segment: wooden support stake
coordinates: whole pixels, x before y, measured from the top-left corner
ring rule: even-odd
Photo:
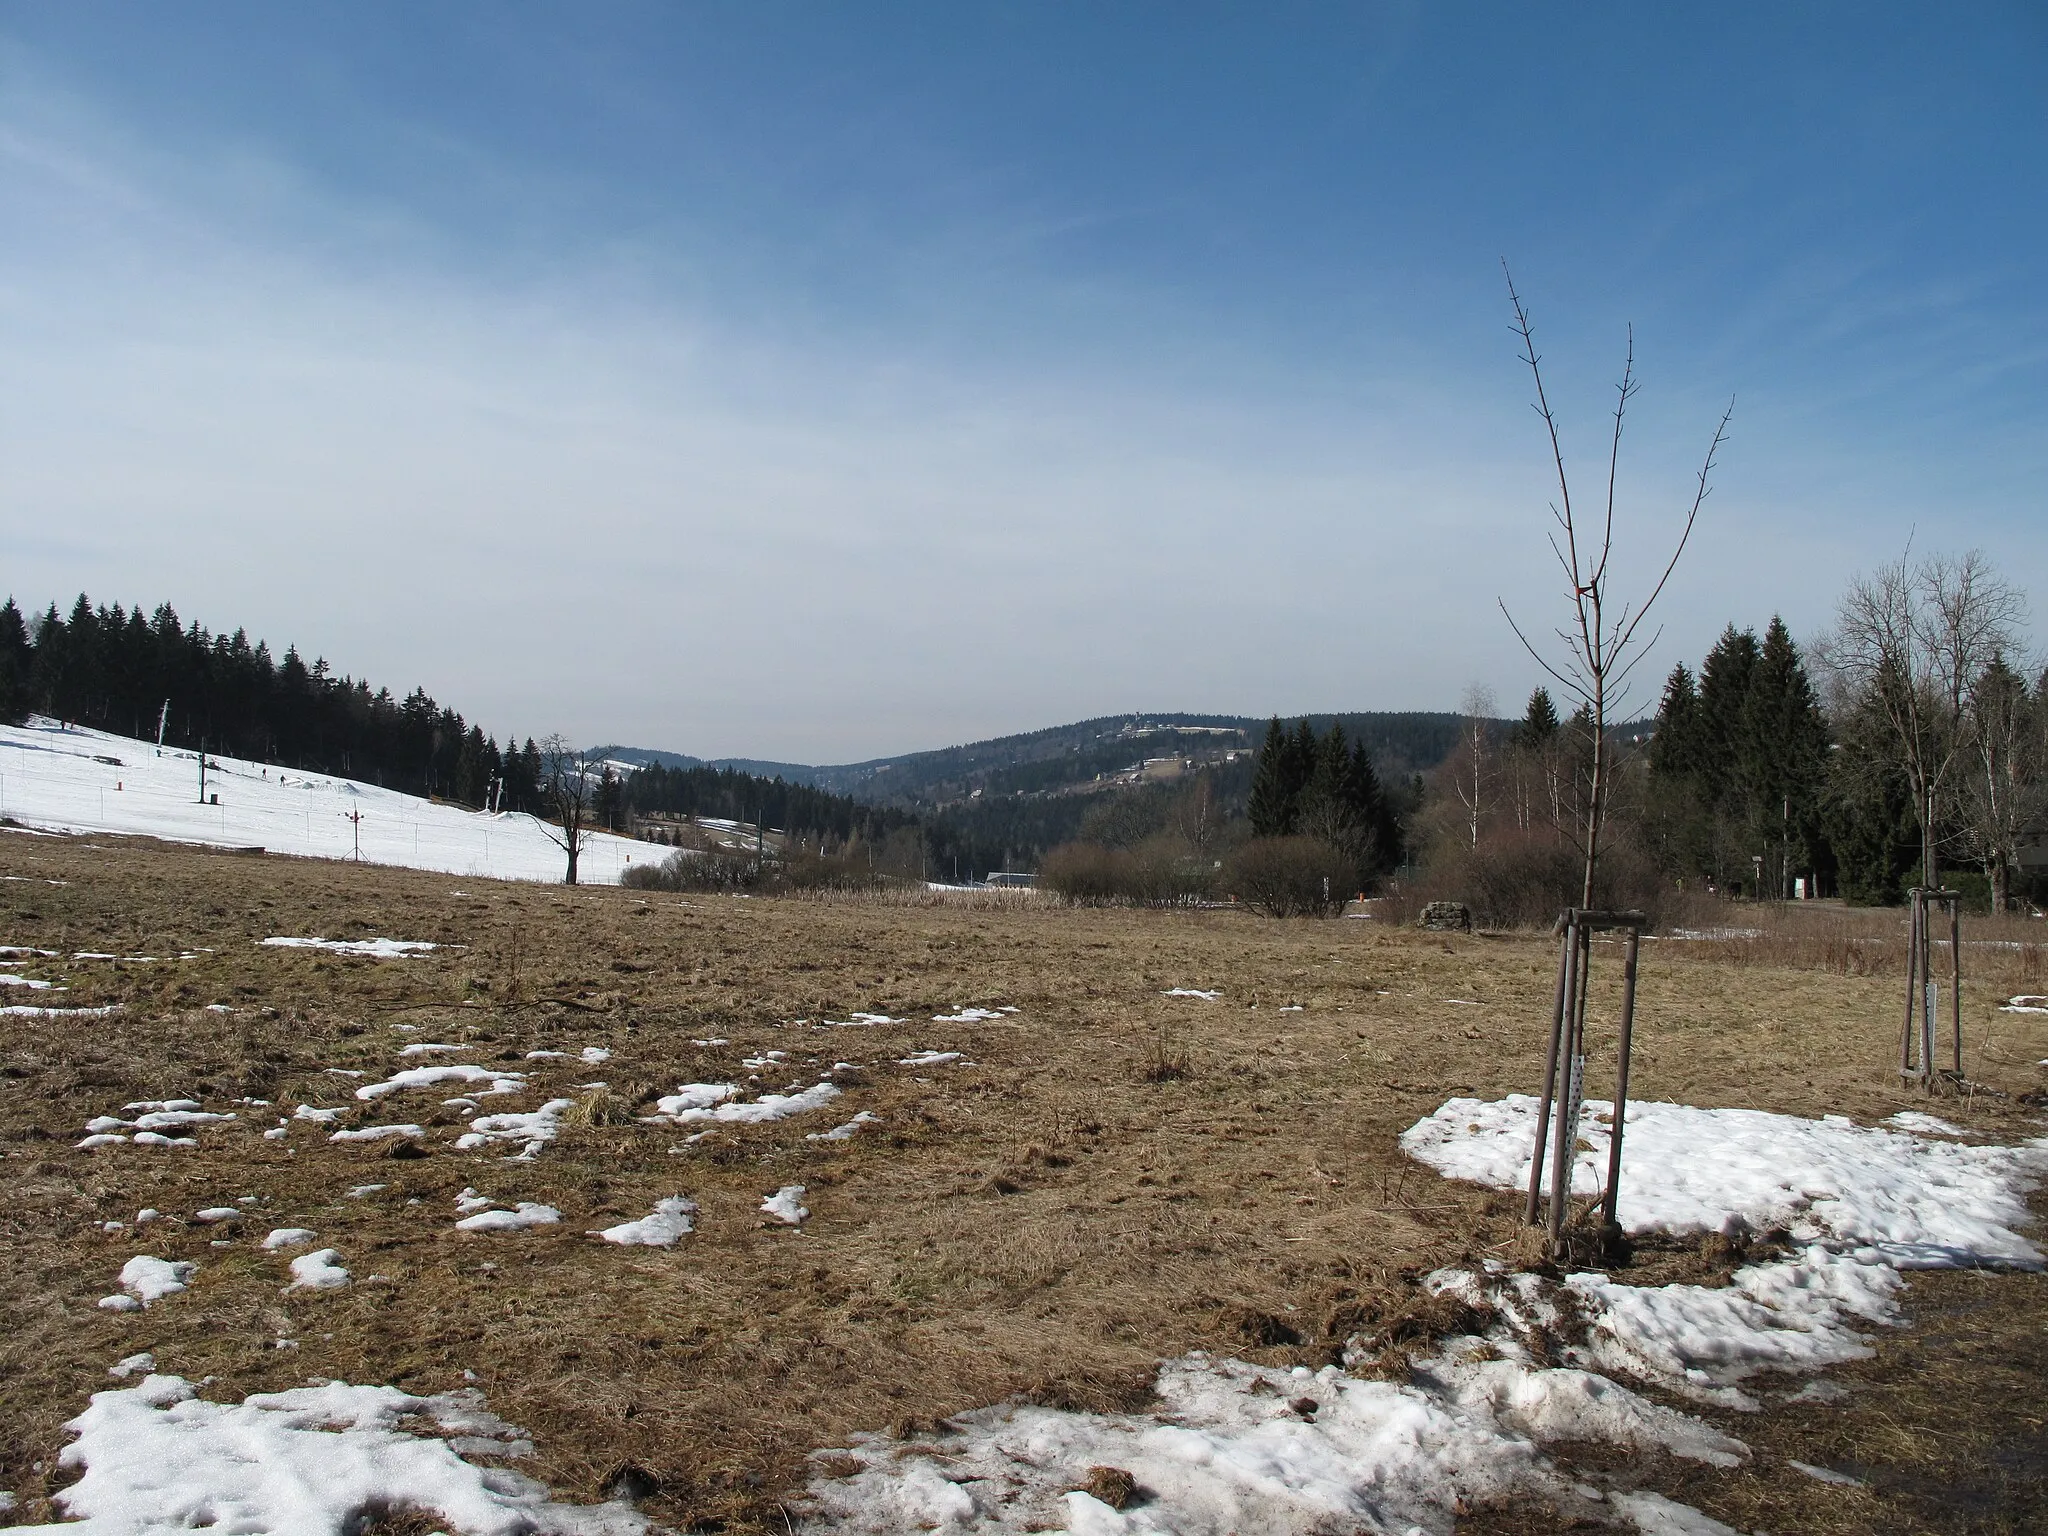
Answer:
[[[1935,1087],[1935,1074],[1932,1065],[1936,1034],[1938,985],[1932,976],[1932,952],[1931,903],[1934,898],[1934,892],[1923,892],[1921,900],[1921,1022],[1920,1063],[1923,1087],[1931,1094]]]
[[[1630,927],[1625,947],[1623,992],[1618,1049],[1617,1076],[1610,1135],[1610,1152],[1603,1215],[1603,1226],[1611,1230],[1618,1226],[1618,1189],[1621,1172],[1625,1114],[1629,1082],[1640,931]]]
[[[1908,966],[1905,1013],[1900,1046],[1899,1072],[1903,1079],[1914,1076],[1912,1063],[1914,1024],[1918,978],[1919,942],[1922,908],[1917,888],[1913,894],[1907,956]]]
[[[1562,938],[1550,1036],[1525,1211],[1525,1224],[1534,1226],[1538,1219],[1546,1143],[1556,1084],[1566,1003],[1571,985],[1575,927],[1574,914],[1568,912],[1560,918]]]
[[[1963,1070],[1963,1057],[1961,1026],[1960,896],[1950,896],[1949,902],[1952,981],[1953,1069],[1959,1084]]]
[[[1554,1125],[1553,1163],[1551,1169],[1551,1202],[1548,1221],[1549,1241],[1553,1254],[1561,1243],[1565,1215],[1568,1205],[1574,1155],[1575,1099],[1582,1086],[1575,1068],[1583,1052],[1583,1029],[1590,936],[1589,930],[1575,923],[1572,934],[1575,975],[1575,983],[1568,998],[1560,1064],[1560,1086]]]

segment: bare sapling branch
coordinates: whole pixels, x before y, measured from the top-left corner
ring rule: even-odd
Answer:
[[[1635,645],[1642,625],[1661,596],[1687,546],[1711,486],[1711,476],[1732,419],[1733,401],[1722,415],[1696,478],[1695,492],[1672,552],[1644,600],[1612,608],[1609,586],[1618,500],[1618,466],[1627,408],[1640,386],[1634,372],[1633,328],[1628,330],[1623,370],[1614,406],[1606,501],[1596,538],[1589,530],[1583,544],[1576,519],[1556,415],[1549,403],[1528,312],[1503,261],[1513,313],[1511,328],[1522,342],[1521,359],[1530,369],[1536,393],[1534,408],[1545,424],[1560,498],[1550,509],[1560,528],[1549,537],[1568,587],[1571,608],[1568,622],[1555,631],[1564,651],[1556,664],[1536,648],[1502,598],[1498,604],[1521,645],[1542,669],[1584,707],[1590,719],[1590,783],[1578,840],[1584,855],[1582,905],[1592,906],[1609,790],[1607,727],[1610,711],[1621,705],[1630,675],[1646,648]],[[1661,630],[1651,634],[1649,645],[1653,647]]]

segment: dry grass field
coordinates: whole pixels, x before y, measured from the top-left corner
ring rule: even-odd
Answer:
[[[14,1521],[49,1520],[63,1430],[117,1359],[143,1349],[222,1400],[324,1376],[436,1393],[472,1382],[538,1445],[524,1468],[569,1498],[602,1499],[628,1470],[650,1516],[678,1528],[783,1529],[816,1450],[870,1428],[914,1426],[1015,1395],[1091,1408],[1144,1403],[1156,1362],[1194,1348],[1318,1366],[1410,1305],[1416,1275],[1461,1259],[1521,1252],[1515,1203],[1410,1164],[1394,1138],[1449,1096],[1535,1090],[1556,952],[1542,936],[1431,936],[1363,921],[1269,922],[1240,914],[735,899],[554,888],[11,831],[0,839],[0,943],[56,952],[0,966],[68,991],[9,989],[4,1003],[120,1007],[100,1017],[7,1016],[0,1082],[0,1485],[21,1498]],[[2042,1279],[1969,1273],[1914,1277],[1909,1328],[1886,1334],[1878,1358],[1830,1373],[1850,1395],[1719,1418],[1759,1452],[1739,1473],[1584,1450],[1589,1473],[1664,1490],[1748,1531],[2016,1531],[2048,1528]],[[1890,1072],[1901,1000],[1883,942],[1895,918],[1792,913],[1764,937],[1646,944],[1633,1096],[1877,1120],[1911,1103]],[[1965,995],[1969,1077],[1999,1092],[1939,1107],[1959,1124],[2013,1139],[2037,1134],[2048,1018],[1997,1012],[2004,997],[2040,986],[2040,947],[1986,927]],[[458,1151],[460,1083],[358,1102],[356,1087],[437,1060],[531,1074],[528,1092],[483,1101],[485,1113],[574,1099],[558,1138],[531,1162],[506,1162],[516,1144]],[[704,1135],[636,1118],[686,1081],[808,1087],[831,1076],[843,1096],[813,1113]],[[174,1097],[237,1117],[196,1129],[197,1146],[74,1148],[90,1118]],[[133,1253],[198,1261],[190,1293],[127,1315],[96,1306]],[[282,1294],[287,1260],[259,1243],[277,1226],[311,1227],[355,1275],[347,1290]],[[586,1236],[680,1194],[698,1203],[697,1230],[672,1249],[622,1248]],[[492,1234],[455,1229],[460,1192],[558,1207],[560,1224]],[[266,936],[432,940],[434,952],[390,961],[259,945]],[[1726,1257],[1671,1248],[1642,1254],[1643,1276],[1700,1278]],[[1867,1489],[1829,1488],[1786,1468],[1788,1457],[1864,1469]],[[764,1195],[801,1184],[810,1219],[794,1228],[762,1215]],[[419,1122],[425,1138],[333,1143],[330,1128]],[[1555,1528],[1531,1510],[1478,1512],[1470,1530]],[[337,1107],[340,1119],[263,1137],[294,1105]],[[860,1111],[880,1117],[841,1142],[811,1139]],[[934,1021],[964,1005],[1015,1010],[974,1024]],[[1611,1018],[1618,961],[1594,989],[1598,1019]],[[246,1201],[241,1222],[206,1226],[193,1213]],[[924,1051],[963,1052],[965,1061],[901,1065]],[[904,1022],[831,1028],[861,1011]],[[397,1056],[423,1042],[467,1050]]]

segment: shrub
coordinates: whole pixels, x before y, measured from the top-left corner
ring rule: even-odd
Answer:
[[[1226,860],[1222,875],[1223,887],[1256,910],[1278,917],[1325,915],[1340,909],[1354,890],[1356,864],[1340,850],[1317,838],[1295,836],[1255,838],[1245,843]]]
[[[623,874],[621,883],[629,888],[675,892],[781,894],[816,891],[867,891],[902,883],[871,868],[865,860],[826,856],[805,850],[788,851],[776,857],[760,858],[749,851],[718,849],[708,851],[680,848],[658,865],[634,865]]]
[[[1562,910],[1579,904],[1583,890],[1583,856],[1569,844],[1540,832],[1526,835],[1495,834],[1476,849],[1458,848],[1439,857],[1414,892],[1418,899],[1454,899],[1470,905],[1476,924],[1488,928],[1542,928],[1551,925]],[[1593,900],[1596,908],[1642,910],[1655,923],[1674,892],[1640,848],[1617,838],[1602,851]]]
[[[1139,904],[1144,905],[1186,905],[1208,898],[1214,887],[1213,861],[1205,863],[1189,843],[1171,834],[1159,834],[1127,850],[1079,840],[1052,849],[1040,863],[1039,885],[1075,905]]]

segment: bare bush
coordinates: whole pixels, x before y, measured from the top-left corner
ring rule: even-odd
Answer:
[[[1167,906],[1192,904],[1212,896],[1215,882],[1214,860],[1205,860],[1194,845],[1174,833],[1160,833],[1126,849],[1092,842],[1071,842],[1051,850],[1040,863],[1040,886],[1076,905],[1093,906],[1123,904]]]
[[[1427,879],[1414,893],[1417,899],[1452,899],[1469,904],[1478,925],[1490,928],[1543,928],[1552,925],[1561,910],[1586,901],[1584,857],[1576,846],[1540,833],[1502,834],[1473,849],[1450,850],[1432,865]],[[1656,922],[1675,894],[1643,851],[1628,840],[1612,839],[1602,855],[1590,899],[1595,907],[1644,911]]]
[[[624,873],[621,883],[633,889],[707,893],[745,893],[775,895],[817,891],[869,891],[902,884],[902,879],[876,870],[864,858],[824,855],[805,849],[792,849],[770,859],[742,850],[714,849],[702,852],[680,848],[659,864],[633,866]]]
[[[1224,888],[1254,909],[1275,917],[1323,916],[1340,909],[1351,893],[1357,870],[1352,860],[1328,843],[1312,837],[1252,838],[1227,859],[1221,876]]]

